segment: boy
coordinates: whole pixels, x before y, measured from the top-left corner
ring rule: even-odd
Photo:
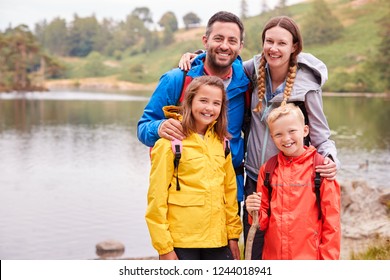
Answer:
[[[314,161],[317,151],[313,146],[304,146],[303,138],[309,134],[309,127],[304,124],[304,116],[300,109],[294,104],[290,103],[276,108],[269,114],[267,121],[272,139],[280,151],[277,156],[277,164],[271,177],[271,185],[272,193],[270,194],[268,188],[264,186],[265,170],[265,165],[261,166],[257,186],[257,193],[249,196],[246,200],[248,212],[259,211],[259,229],[265,231],[265,237],[263,253],[263,259],[339,259],[341,234],[340,229],[340,188],[337,182],[322,178],[320,189],[320,209],[318,209],[314,187]]]

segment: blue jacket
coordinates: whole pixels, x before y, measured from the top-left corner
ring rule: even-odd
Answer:
[[[178,68],[169,71],[162,76],[151,98],[146,106],[137,126],[137,136],[140,141],[151,148],[159,138],[158,131],[161,122],[165,120],[164,114],[162,108],[168,105],[177,105],[181,92],[184,81],[184,77],[183,72]],[[249,80],[244,72],[241,58],[239,56],[232,64],[233,71],[231,81],[227,88],[228,112],[228,130],[232,137],[230,141],[233,165],[236,168],[242,164],[244,157],[244,143],[241,134],[243,124],[244,116],[245,93],[248,88]],[[186,74],[194,78],[204,75],[204,66],[203,61],[207,53],[204,53],[197,56],[190,71]],[[238,199],[242,202],[241,187],[243,178],[238,178],[237,183],[239,187],[238,192]]]

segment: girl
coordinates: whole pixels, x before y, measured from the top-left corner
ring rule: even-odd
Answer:
[[[230,153],[225,157],[223,141],[228,136],[226,110],[226,95],[223,83],[220,78],[212,76],[201,76],[193,80],[189,85],[186,91],[182,111],[182,121],[183,131],[186,137],[182,142],[182,147],[180,163],[175,171],[174,154],[169,140],[162,138],[157,141],[151,152],[151,161],[150,184],[148,192],[148,205],[146,213],[146,220],[154,248],[158,251],[160,260],[171,260],[240,259],[238,240],[242,230],[240,219],[237,213],[238,207],[236,197],[237,190],[234,170]]]

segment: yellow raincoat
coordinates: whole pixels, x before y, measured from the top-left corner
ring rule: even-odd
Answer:
[[[242,230],[241,222],[237,212],[238,208],[236,196],[237,191],[235,174],[232,163],[231,154],[225,157],[223,144],[213,132],[213,125],[210,125],[203,139],[199,134],[194,133],[182,141],[182,154],[178,168],[178,174],[180,187],[178,191],[176,184],[176,172],[174,168],[174,155],[171,145],[171,141],[162,138],[157,141],[151,152],[151,159],[152,163],[150,175],[150,183],[148,193],[148,205],[145,217],[151,237],[153,246],[160,255],[173,251],[174,247],[183,248],[216,248],[226,246],[229,239],[238,239]]]

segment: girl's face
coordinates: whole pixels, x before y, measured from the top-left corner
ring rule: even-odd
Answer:
[[[285,156],[292,157],[296,157],[301,155],[304,151],[304,137],[308,135],[309,131],[308,126],[303,124],[297,117],[295,114],[291,113],[286,115],[281,116],[272,123],[269,124],[270,133],[275,144],[280,151],[282,151]]]
[[[191,111],[194,119],[197,133],[204,135],[209,125],[217,119],[221,111],[222,103],[222,96],[223,92],[220,88],[213,86],[206,85],[202,85],[194,97],[192,103],[192,107]]]
[[[288,67],[291,54],[296,50],[296,44],[293,44],[293,37],[291,33],[285,29],[279,26],[276,26],[266,31],[264,40],[263,49],[265,57],[271,69],[280,68],[287,69]]]

